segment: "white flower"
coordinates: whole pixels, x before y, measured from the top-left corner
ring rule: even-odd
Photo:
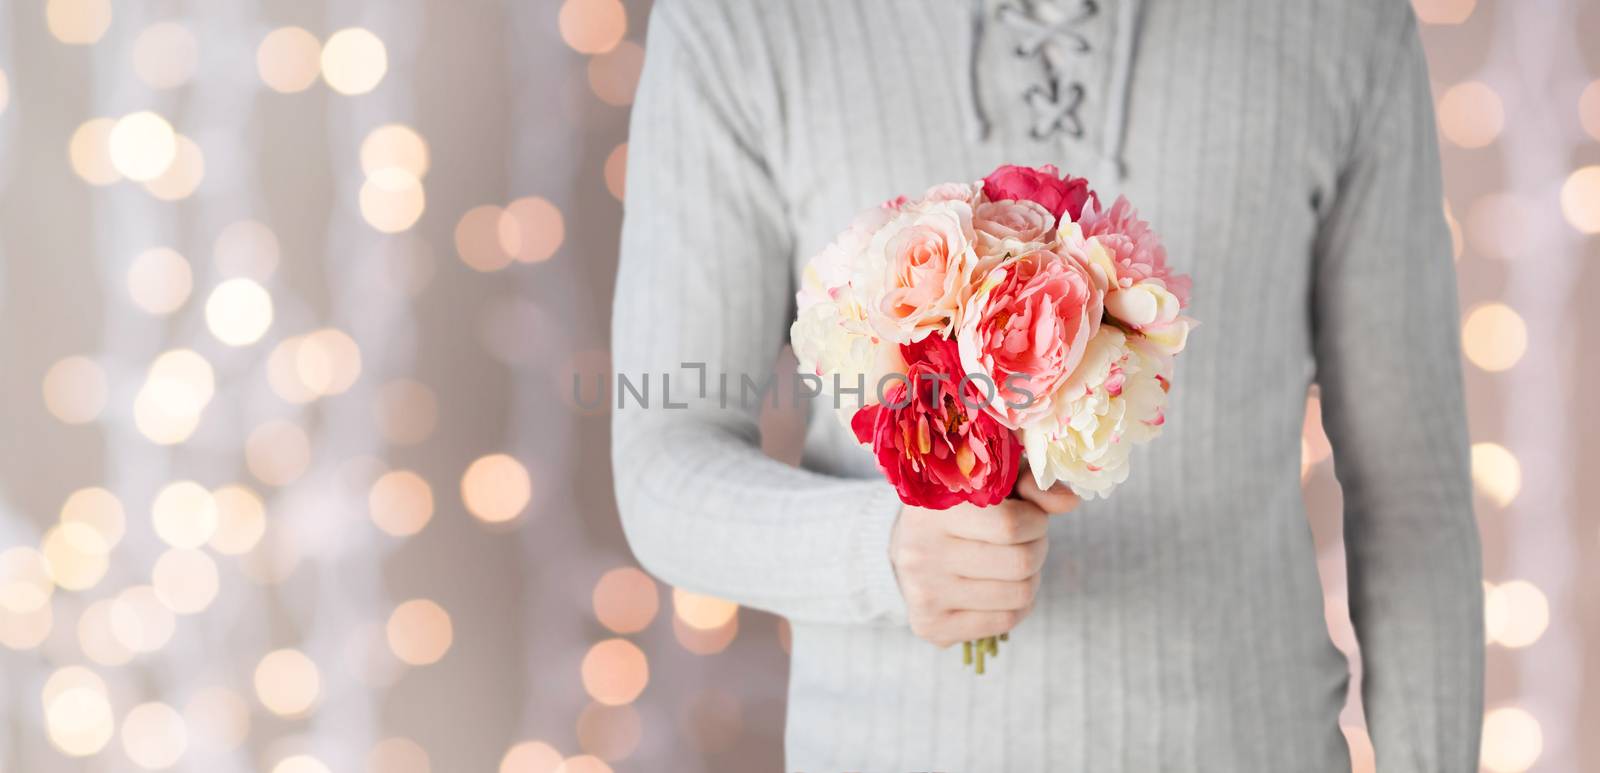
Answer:
[[[1053,412],[1023,427],[1022,437],[1028,462],[1036,483],[1043,489],[1063,480],[1084,500],[1106,496],[1128,477],[1131,446],[1147,442],[1161,433],[1168,382],[1160,355],[1132,345],[1125,334],[1112,326],[1103,326],[1090,342],[1080,367],[1052,397]]]

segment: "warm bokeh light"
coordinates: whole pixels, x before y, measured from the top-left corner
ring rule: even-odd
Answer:
[[[271,769],[271,773],[332,773],[331,769],[317,758],[307,755],[294,755],[281,760]]]
[[[330,396],[344,393],[354,385],[361,372],[361,353],[356,343],[348,334],[333,328],[324,328],[301,337],[295,349],[295,369],[299,382],[310,392],[319,396]]]
[[[412,599],[400,604],[389,617],[385,630],[390,649],[401,662],[415,666],[428,665],[439,661],[448,651],[453,641],[453,630],[450,617],[443,607],[430,599]]]
[[[47,604],[55,589],[47,560],[42,553],[30,547],[17,546],[0,551],[0,608],[16,613],[30,612]]]
[[[644,49],[636,43],[624,40],[608,53],[591,58],[588,67],[588,80],[591,88],[601,101],[614,106],[626,106],[632,104],[642,70],[644,59]]]
[[[163,703],[151,702],[132,707],[122,722],[121,739],[124,751],[135,764],[146,770],[161,770],[172,767],[182,758],[188,746],[188,731],[183,717],[173,708]]]
[[[470,513],[485,522],[502,523],[514,519],[527,507],[532,495],[531,479],[526,469],[516,459],[504,454],[491,454],[475,460],[466,470],[461,480],[461,492],[465,506]]]
[[[638,711],[632,705],[610,706],[592,702],[580,714],[576,723],[576,732],[580,748],[589,754],[609,762],[614,762],[626,759],[638,748],[642,734],[642,726]]]
[[[114,119],[101,117],[88,120],[78,126],[69,140],[69,160],[74,171],[81,179],[93,185],[103,186],[121,181],[122,175],[113,163],[110,153],[110,133],[117,123]]]
[[[296,27],[283,27],[274,30],[266,35],[257,49],[257,71],[263,82],[272,90],[282,93],[291,93],[303,91],[314,84],[320,72],[321,44],[315,35],[304,29]]]
[[[46,373],[42,382],[42,392],[45,405],[51,415],[66,424],[84,424],[97,418],[106,405],[109,389],[104,371],[98,364],[86,357],[74,356],[57,361]]]
[[[184,480],[171,483],[163,487],[157,494],[152,505],[153,524],[156,534],[171,547],[192,549],[205,545],[215,531],[218,518],[216,502],[210,491],[196,482]]]
[[[565,224],[560,210],[552,203],[542,197],[532,196],[517,199],[507,206],[501,218],[498,231],[502,249],[520,262],[529,263],[543,262],[551,258],[561,246],[565,238]]]
[[[361,187],[359,194],[359,207],[365,221],[378,231],[385,233],[398,233],[410,229],[420,218],[426,207],[426,199],[422,183],[408,172],[398,168],[389,167],[380,169],[369,175]]]
[[[193,350],[181,349],[164,352],[152,363],[143,386],[136,396],[134,406],[135,424],[142,434],[156,444],[169,445],[185,441],[197,427],[202,413],[214,394],[214,373],[209,363]]]
[[[159,599],[175,613],[185,615],[199,614],[212,604],[219,591],[219,576],[216,563],[205,553],[199,550],[169,549],[158,558],[152,571],[151,583]]]
[[[605,161],[603,171],[606,186],[611,195],[619,201],[624,200],[625,196],[628,143],[622,143],[611,152]]]
[[[109,611],[111,632],[118,644],[134,653],[151,653],[165,647],[175,633],[176,621],[172,612],[160,600],[151,586],[137,585],[126,589],[113,598]]]
[[[1448,141],[1463,148],[1480,148],[1492,143],[1499,135],[1504,125],[1504,108],[1499,94],[1487,84],[1476,81],[1467,81],[1451,87],[1444,92],[1437,107],[1438,128]]]
[[[374,407],[375,417],[385,438],[396,445],[409,446],[421,443],[431,435],[437,425],[438,415],[437,399],[431,389],[425,385],[409,379],[400,379],[386,384],[380,389]]]
[[[1486,596],[1486,613],[1492,607],[1495,612],[1495,626],[1488,628],[1491,642],[1510,648],[1526,647],[1538,641],[1549,626],[1549,603],[1545,594],[1535,584],[1522,580],[1514,580],[1493,586]]]
[[[226,278],[242,277],[264,282],[275,272],[280,258],[278,240],[271,228],[257,221],[246,219],[231,223],[219,232],[213,247],[214,262],[221,275]]]
[[[101,40],[112,20],[112,6],[110,0],[48,0],[45,7],[46,23],[52,35],[62,43],[77,45],[89,45]]]
[[[627,31],[627,11],[620,0],[565,0],[560,9],[558,19],[561,36],[570,47],[582,54],[603,54],[612,50],[621,42]]]
[[[1600,80],[1596,80],[1587,85],[1580,95],[1579,106],[1579,112],[1580,122],[1585,131],[1596,141],[1600,141]],[[0,100],[0,107],[3,107],[3,100]]]
[[[416,534],[426,526],[433,515],[434,503],[431,487],[419,474],[408,470],[395,470],[384,473],[372,484],[368,499],[370,517],[378,528],[388,534],[402,537]]]
[[[737,614],[738,605],[734,602],[695,593],[679,588],[673,588],[674,609],[676,616],[691,627],[703,630],[719,629]]]
[[[128,663],[134,655],[134,651],[118,638],[113,627],[112,615],[115,605],[114,599],[103,599],[91,603],[84,609],[78,620],[76,632],[79,645],[88,659],[103,666],[116,666]]]
[[[157,177],[145,183],[145,189],[158,199],[166,201],[175,201],[183,199],[194,193],[204,179],[205,171],[204,153],[197,143],[185,136],[178,134],[176,153],[167,169]]]
[[[608,706],[615,706],[631,703],[645,688],[649,679],[649,668],[645,653],[629,640],[615,638],[598,642],[589,649],[581,663],[581,676],[585,690],[595,701]]]
[[[98,487],[86,487],[74,491],[66,498],[60,510],[59,519],[62,524],[82,524],[94,530],[105,544],[108,550],[114,548],[121,540],[125,532],[125,511],[119,499],[108,490]]]
[[[168,121],[154,112],[142,111],[126,115],[113,125],[107,139],[111,162],[118,173],[131,180],[142,182],[153,180],[162,175],[175,160],[178,149],[177,135]]]
[[[1540,723],[1527,710],[1513,706],[1494,708],[1486,714],[1483,723],[1481,765],[1493,773],[1521,773],[1531,768],[1538,760],[1543,750],[1543,737]]]
[[[1565,218],[1572,227],[1585,234],[1600,234],[1600,165],[1582,167],[1571,174],[1562,185],[1560,197],[1562,211]]]
[[[594,756],[585,754],[567,758],[557,769],[557,773],[613,773],[612,768],[604,761]]]
[[[672,623],[674,637],[684,649],[697,655],[713,655],[724,651],[737,638],[739,617],[735,616],[728,618],[727,622],[716,628],[704,629],[688,625],[681,616],[673,616]]]
[[[592,594],[592,602],[595,615],[599,622],[608,629],[619,634],[634,633],[644,630],[653,621],[659,610],[659,592],[654,581],[641,570],[633,567],[623,567],[607,571],[597,583]]]
[[[167,247],[154,247],[141,252],[133,261],[127,273],[127,284],[130,297],[136,306],[147,313],[158,316],[173,313],[187,301],[193,289],[191,268],[187,260],[175,250]]]
[[[310,462],[311,452],[309,438],[303,428],[293,422],[282,420],[274,420],[261,424],[248,435],[245,448],[246,463],[250,473],[263,483],[274,486],[283,486],[295,481],[304,473]]]
[[[212,491],[217,514],[217,526],[209,541],[210,548],[225,555],[242,555],[251,551],[259,543],[266,528],[265,507],[260,497],[251,489],[242,485],[227,485]]]
[[[263,706],[273,713],[285,717],[297,717],[307,714],[318,700],[321,689],[320,673],[315,663],[303,653],[294,649],[280,649],[269,653],[261,659],[255,669],[254,680],[256,695]]]
[[[1412,0],[1412,4],[1419,21],[1426,24],[1443,25],[1452,25],[1464,23],[1472,14],[1477,0]]]
[[[383,169],[398,169],[419,180],[425,177],[430,165],[430,153],[426,142],[416,130],[403,124],[387,124],[373,129],[363,141],[360,150],[361,166],[365,174],[372,175]]]
[[[80,686],[70,687],[45,700],[44,710],[48,739],[60,752],[72,757],[86,757],[98,753],[108,744],[115,732],[114,718],[103,685],[98,688]]]
[[[549,744],[539,741],[524,741],[512,746],[503,757],[497,773],[556,773],[563,760],[562,755]]]
[[[1508,506],[1520,491],[1522,479],[1521,467],[1515,455],[1503,446],[1489,442],[1480,442],[1471,445],[1471,472],[1478,491],[1502,507]]]
[[[503,209],[492,205],[481,205],[468,210],[458,221],[454,236],[457,253],[463,263],[475,270],[482,272],[491,272],[504,268],[512,262],[513,256],[500,237]]]
[[[1494,372],[1505,371],[1516,365],[1526,351],[1528,335],[1524,320],[1510,307],[1500,303],[1488,303],[1476,307],[1469,312],[1464,322],[1461,335],[1463,350],[1468,360],[1483,370]]]
[[[53,582],[62,589],[80,591],[91,589],[105,576],[108,568],[110,547],[99,532],[87,525],[79,523],[63,523],[49,530],[42,541],[42,550]]]
[[[411,739],[400,737],[391,737],[378,742],[367,755],[366,773],[431,773],[431,764],[429,756],[423,747]]]
[[[160,22],[145,28],[134,41],[132,58],[136,75],[148,86],[155,89],[175,88],[188,83],[195,73],[199,59],[198,43],[194,35],[187,27],[175,22]]]
[[[10,88],[9,79],[4,69],[0,67],[0,114],[4,113],[9,103],[10,97]]]
[[[0,646],[19,651],[29,650],[39,646],[49,637],[54,627],[54,614],[52,606],[45,604],[24,612],[13,612],[0,606]]]
[[[381,81],[388,69],[387,53],[383,42],[371,32],[362,28],[354,27],[341,30],[329,37],[321,52],[321,72],[330,87],[341,94],[358,95],[372,91]]]
[[[249,735],[250,725],[250,707],[237,693],[228,688],[215,686],[201,688],[193,693],[184,708],[184,717],[195,738],[213,748],[224,750],[234,749],[241,745]]]
[[[246,346],[254,343],[264,335],[273,321],[274,313],[271,295],[258,283],[248,278],[235,278],[223,281],[214,288],[206,302],[205,313],[208,328],[217,339],[231,346]]]

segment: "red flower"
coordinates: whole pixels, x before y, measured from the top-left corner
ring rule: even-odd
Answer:
[[[908,366],[905,380],[894,380],[883,390],[882,403],[866,406],[855,413],[850,424],[860,442],[870,444],[881,469],[906,504],[938,510],[947,509],[964,501],[981,506],[995,505],[1012,492],[1019,473],[1021,445],[1016,436],[980,408],[986,401],[982,380],[965,384],[965,401],[958,394],[963,375],[956,343],[935,334],[900,348]]]
[[[983,180],[984,192],[991,201],[1014,200],[1026,200],[1035,202],[1047,209],[1060,221],[1065,213],[1073,223],[1079,219],[1087,203],[1092,200],[1096,211],[1100,206],[1097,194],[1090,189],[1086,178],[1062,177],[1055,165],[1045,165],[1038,168],[1005,165],[998,168]]]

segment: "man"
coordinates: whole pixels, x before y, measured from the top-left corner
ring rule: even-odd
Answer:
[[[1305,390],[1316,381],[1344,495],[1351,610],[1365,660],[1364,701],[1379,771],[1466,771],[1476,769],[1483,642],[1478,542],[1471,510],[1456,333],[1455,283],[1444,224],[1428,80],[1409,5],[1402,0],[1217,0],[1205,3],[1069,0],[659,0],[653,16],[631,139],[627,205],[614,323],[614,352],[619,373],[680,374],[684,362],[706,363],[708,390],[693,392],[694,370],[674,376],[674,401],[688,393],[688,408],[620,409],[615,415],[615,473],[624,524],[640,563],[672,584],[785,615],[794,625],[786,765],[795,770],[1349,771],[1349,753],[1337,722],[1349,675],[1329,637],[1298,478]],[[1089,179],[1104,197],[1126,193],[1165,238],[1173,267],[1194,276],[1191,313],[1203,322],[1181,360],[1163,437],[1140,453],[1132,477],[1109,500],[1076,507],[1070,494],[1021,486],[1022,501],[936,513],[902,506],[867,454],[816,400],[800,470],[765,458],[758,447],[757,406],[737,399],[741,375],[764,375],[788,336],[797,270],[865,206],[939,182],[975,179],[1001,163],[1052,164]],[[981,678],[941,645],[1005,632],[1009,640]]]

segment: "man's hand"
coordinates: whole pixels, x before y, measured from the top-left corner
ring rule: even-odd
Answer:
[[[1005,633],[1015,627],[1031,610],[1047,551],[1048,513],[1065,513],[1077,505],[1077,498],[1060,486],[1041,492],[1026,473],[1019,479],[1018,492],[1022,499],[1009,499],[986,509],[964,504],[940,512],[907,505],[897,520],[891,540],[890,555],[907,608],[913,633],[941,647]]]

